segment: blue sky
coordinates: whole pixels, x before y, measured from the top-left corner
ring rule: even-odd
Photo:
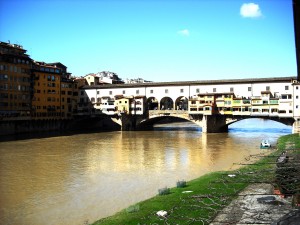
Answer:
[[[71,73],[76,76],[80,76],[105,70],[115,72],[123,79],[140,77],[152,81],[180,81],[218,79],[227,79],[296,76],[296,60],[292,4],[292,0],[150,0],[12,0],[0,0],[0,41],[14,43],[22,45],[34,60],[48,62],[60,62],[66,65]]]

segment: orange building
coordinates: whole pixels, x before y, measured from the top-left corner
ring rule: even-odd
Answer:
[[[12,44],[3,42],[0,42],[0,118],[6,117],[7,118],[17,119],[25,118],[30,116],[32,94],[31,75],[31,71],[32,59],[26,54],[27,50],[23,49],[21,45]]]
[[[32,119],[61,119],[72,118],[72,113],[75,102],[74,101],[74,90],[75,86],[73,81],[70,78],[70,73],[67,73],[67,67],[60,63],[54,63],[34,62],[33,68],[34,82],[34,95],[32,103]]]

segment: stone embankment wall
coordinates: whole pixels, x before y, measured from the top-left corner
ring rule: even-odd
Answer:
[[[27,133],[33,133],[53,131],[75,131],[80,132],[112,130],[120,130],[120,127],[110,120],[108,119],[86,118],[80,118],[82,119],[62,120],[9,120],[5,121],[5,120],[0,121],[0,136]]]

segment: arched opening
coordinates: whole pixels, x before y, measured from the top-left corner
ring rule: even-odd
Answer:
[[[173,100],[169,97],[165,97],[161,99],[160,104],[160,109],[163,110],[172,110],[174,105]]]
[[[151,97],[147,99],[147,106],[148,110],[157,110],[159,108],[158,101],[155,97]]]
[[[247,119],[243,119],[233,123],[229,125],[229,132],[244,132],[249,133],[262,132],[266,134],[271,133],[279,132],[283,133],[287,133],[287,134],[292,132],[292,126],[282,122],[269,119],[259,118],[249,118]]]
[[[175,102],[175,109],[178,110],[188,110],[188,99],[185,97],[181,96],[177,98]]]
[[[162,117],[156,117],[146,120],[139,124],[138,125],[137,129],[140,130],[168,130],[197,131],[201,131],[201,126],[192,121],[187,120],[182,118],[171,116],[164,116]]]

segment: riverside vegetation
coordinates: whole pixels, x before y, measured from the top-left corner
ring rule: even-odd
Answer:
[[[110,217],[101,219],[92,225],[113,225],[117,224],[122,225],[133,224],[131,225],[154,224],[209,224],[221,209],[228,205],[232,200],[236,198],[239,192],[252,183],[270,183],[276,188],[280,188],[276,182],[276,161],[282,153],[287,150],[293,150],[293,155],[300,156],[300,139],[299,134],[294,134],[279,137],[276,150],[262,150],[262,154],[250,156],[245,163],[241,164],[243,166],[236,170],[232,171],[210,173],[188,182],[182,181],[183,185],[177,185],[177,187],[160,189],[159,194],[154,197],[131,206],[121,211]],[[300,191],[299,180],[296,181],[294,189]],[[157,215],[157,213],[162,210],[165,214]],[[261,158],[258,160],[252,160],[255,158]]]

